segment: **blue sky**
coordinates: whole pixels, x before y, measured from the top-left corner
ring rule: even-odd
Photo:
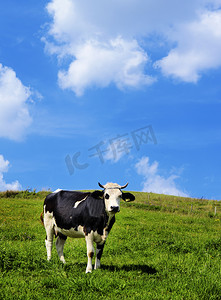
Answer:
[[[9,0],[0,2],[0,190],[15,189],[96,189],[98,180],[103,184],[109,181],[116,182],[122,185],[129,181],[128,190],[143,191],[221,200],[220,152],[221,138],[221,84],[221,0],[168,1],[158,0],[83,1],[69,0],[37,1]]]

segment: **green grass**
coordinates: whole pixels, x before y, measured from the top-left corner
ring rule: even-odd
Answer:
[[[51,261],[47,262],[44,242],[45,238],[45,232],[39,218],[46,193],[22,192],[9,194],[0,193],[0,299],[123,299],[221,299],[221,226],[220,215],[221,207],[220,202],[142,193],[136,193],[136,202],[121,204],[121,211],[116,217],[116,222],[107,240],[102,259],[102,269],[96,270],[91,274],[85,274],[87,258],[86,253],[86,247],[84,239],[68,239],[64,250],[66,266],[59,262],[55,247],[53,247],[53,256]],[[214,216],[214,206],[216,206],[218,215]]]

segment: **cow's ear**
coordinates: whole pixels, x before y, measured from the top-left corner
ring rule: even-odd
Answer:
[[[95,198],[102,198],[104,193],[104,191],[95,190],[95,191],[91,193],[91,196]]]
[[[122,192],[122,199],[127,202],[130,202],[135,200],[135,196],[132,194],[128,192],[124,192],[123,194]]]

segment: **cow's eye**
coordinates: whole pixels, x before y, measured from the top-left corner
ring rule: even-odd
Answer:
[[[105,194],[105,199],[109,199],[109,194]]]

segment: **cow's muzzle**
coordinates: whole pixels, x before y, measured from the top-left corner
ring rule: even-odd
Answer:
[[[120,211],[120,207],[118,206],[111,206],[110,209],[111,207],[111,212],[112,212],[116,213]]]

